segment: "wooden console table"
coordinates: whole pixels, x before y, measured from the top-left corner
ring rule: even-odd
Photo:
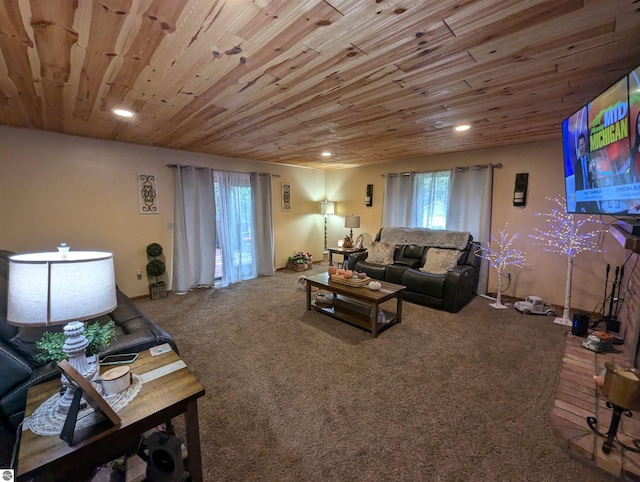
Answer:
[[[142,377],[143,383],[141,390],[129,404],[117,413],[121,420],[119,425],[107,428],[96,426],[84,429],[78,443],[71,447],[57,436],[39,436],[25,428],[20,441],[16,473],[19,481],[42,481],[75,480],[81,474],[110,461],[126,453],[135,453],[143,433],[179,415],[184,414],[188,458],[186,468],[193,481],[202,482],[201,456],[197,406],[197,399],[205,394],[204,388],[174,351],[152,357],[146,349],[131,366],[132,373]],[[45,401],[60,389],[60,379],[29,388],[25,416],[25,425],[28,425],[28,417]]]
[[[332,258],[334,254],[341,254],[343,257],[343,263],[346,261],[350,254],[366,251],[366,248],[343,248],[333,247],[328,249],[329,255],[329,265],[333,264],[332,263]]]

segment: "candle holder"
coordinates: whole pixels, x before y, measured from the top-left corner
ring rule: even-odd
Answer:
[[[631,410],[640,408],[640,373],[636,368],[628,369],[618,367],[612,362],[605,362],[606,372],[602,392],[607,401],[605,405],[613,410],[612,416],[608,432],[604,433],[598,430],[598,420],[594,417],[587,417],[587,422],[591,430],[599,436],[606,438],[602,446],[603,453],[609,454],[612,450],[615,441],[626,450],[636,453],[640,453],[640,440],[632,438],[633,446],[628,445],[620,441],[617,435],[620,419],[623,414],[628,417],[633,417]]]

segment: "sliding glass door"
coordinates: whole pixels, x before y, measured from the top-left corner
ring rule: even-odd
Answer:
[[[251,191],[250,174],[216,171],[214,175],[214,184],[216,207],[217,242],[216,265],[216,275],[218,279],[218,271],[222,286],[235,282],[257,277],[254,238],[252,231],[253,209]]]
[[[239,173],[184,166],[179,166],[176,171],[175,190],[175,221],[173,270],[174,292],[183,293],[198,287],[222,286],[260,276],[269,276],[275,273],[272,213],[271,176],[267,173]]]

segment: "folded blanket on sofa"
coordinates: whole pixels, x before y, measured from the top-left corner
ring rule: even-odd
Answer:
[[[466,232],[446,230],[437,230],[426,228],[385,227],[381,229],[380,242],[385,242],[392,243],[396,245],[405,245],[412,244],[420,246],[447,248],[462,250],[465,249],[470,238],[470,233]]]

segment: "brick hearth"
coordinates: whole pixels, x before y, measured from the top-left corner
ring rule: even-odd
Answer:
[[[619,314],[619,319],[621,322],[621,330],[625,342],[624,347],[624,351],[629,360],[635,360],[635,367],[640,367],[640,361],[638,347],[640,335],[640,297],[637,295],[640,290],[640,269],[637,269],[640,255],[636,253],[632,253],[626,265],[626,275],[622,285],[621,296],[623,302]]]
[[[592,376],[601,372],[606,361],[612,361],[618,365],[633,366],[623,350],[619,350],[614,353],[597,354],[582,347],[581,343],[584,338],[574,336],[568,333],[564,356],[551,417],[551,427],[560,444],[575,457],[584,461],[595,465],[605,471],[627,480],[640,480],[640,455],[624,449],[616,442],[610,454],[603,454],[602,445],[605,439],[592,432],[585,419],[590,416],[597,418],[599,431],[606,433],[612,416],[612,410],[606,407],[606,401]],[[618,432],[619,438],[627,445],[633,446],[632,438],[640,439],[640,412],[633,411],[631,417],[622,416]]]

